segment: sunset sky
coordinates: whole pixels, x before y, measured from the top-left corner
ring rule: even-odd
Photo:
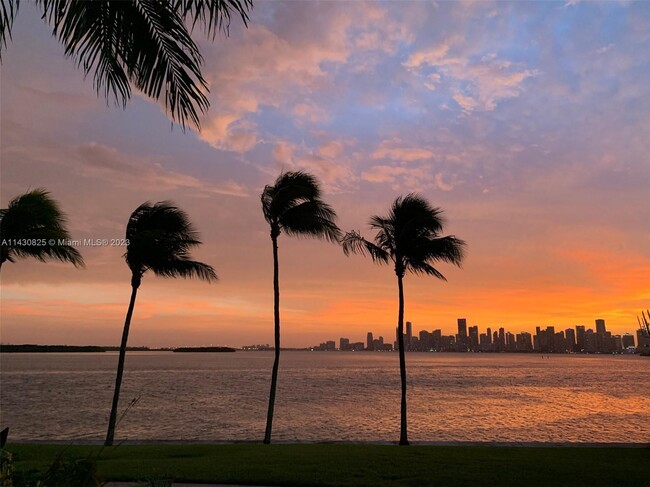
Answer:
[[[248,30],[233,20],[230,37],[218,36],[213,43],[196,31],[205,59],[204,74],[210,85],[210,110],[202,119],[202,132],[173,127],[159,104],[135,94],[125,111],[95,94],[91,76],[85,80],[32,5],[23,2],[1,65],[1,205],[32,188],[46,187],[67,214],[72,238],[123,238],[128,215],[143,201],[171,200],[190,214],[204,242],[194,256],[214,266],[221,280],[216,284],[145,276],[136,303],[129,345],[234,345],[272,342],[272,253],[269,230],[261,212],[259,194],[281,171],[304,169],[318,176],[344,230],[357,230],[371,238],[367,223],[372,214],[385,214],[395,197],[416,191],[445,211],[447,232],[467,241],[467,256],[462,269],[439,265],[449,282],[409,275],[405,280],[406,318],[418,329],[455,333],[457,317],[482,330],[502,326],[514,333],[550,325],[562,329],[604,318],[613,333],[635,332],[637,315],[650,304],[650,2],[486,2],[466,3],[256,2]],[[119,247],[79,248],[88,266],[82,271],[64,263],[22,260],[1,268],[1,339],[3,343],[118,344],[130,293],[130,274]],[[339,246],[317,241],[279,237],[283,346],[306,346],[341,337],[362,341],[368,330],[393,340],[397,311],[397,286],[393,269],[359,256],[345,257]]]

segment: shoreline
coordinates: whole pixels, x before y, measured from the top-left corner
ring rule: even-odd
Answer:
[[[510,447],[533,448],[650,448],[650,442],[645,443],[629,442],[538,442],[532,441],[524,442],[502,441],[411,441],[410,446],[473,447]],[[129,439],[117,441],[115,446],[124,445],[173,445],[177,446],[210,445],[251,445],[262,444],[261,440],[182,440],[166,439],[148,440]],[[343,440],[320,441],[302,440],[276,440],[271,443],[277,445],[344,445],[397,446],[399,441],[365,441]],[[65,440],[33,439],[13,439],[8,443],[13,444],[40,445],[69,445],[102,446],[105,440],[73,439]]]

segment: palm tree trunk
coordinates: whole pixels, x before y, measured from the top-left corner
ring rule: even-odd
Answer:
[[[124,326],[120,349],[115,387],[110,416],[106,439],[104,445],[109,446],[113,445],[115,430],[116,426],[119,397],[124,368],[126,350],[130,324],[132,316],[138,288],[139,282],[136,284],[132,278],[132,292]]]
[[[401,425],[399,446],[409,446],[407,431],[407,413],[406,390],[406,371],[405,358],[404,335],[403,331],[404,311],[403,277],[398,273],[399,306],[398,315],[398,343],[400,367],[401,389]]]
[[[274,312],[275,334],[275,356],[273,365],[268,409],[265,435],[263,443],[270,444],[271,440],[272,426],[274,411],[274,405],[276,392],[280,352],[280,323],[279,300],[280,295],[279,288],[279,273],[278,254],[277,237],[272,237],[273,247],[274,269]]]

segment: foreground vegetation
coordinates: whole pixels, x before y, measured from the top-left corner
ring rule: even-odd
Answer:
[[[180,482],[214,482],[226,484],[285,486],[361,486],[486,485],[515,486],[582,485],[587,486],[650,485],[650,448],[546,447],[434,446],[399,447],[390,445],[332,444],[287,444],[273,445],[251,444],[203,445],[122,445],[114,447],[29,444],[12,444],[6,449],[13,453],[14,467],[18,478],[29,476],[29,472],[47,470],[57,456],[63,454],[70,459],[97,458],[98,477],[111,481],[146,481],[170,479]]]

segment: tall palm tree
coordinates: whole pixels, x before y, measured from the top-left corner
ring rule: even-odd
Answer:
[[[447,262],[460,266],[464,254],[465,242],[453,236],[440,237],[445,222],[441,215],[442,210],[433,207],[423,198],[415,194],[410,194],[404,197],[398,197],[394,202],[387,217],[373,216],[370,220],[370,228],[378,231],[372,243],[356,232],[349,232],[342,238],[343,249],[346,255],[352,253],[369,254],[374,262],[380,264],[393,263],[398,283],[398,343],[401,385],[401,420],[400,445],[408,445],[406,395],[406,373],[403,332],[404,304],[403,279],[407,271],[417,274],[431,275],[443,280],[447,280],[433,265],[439,262]]]
[[[209,91],[201,70],[203,59],[198,47],[189,34],[198,23],[202,25],[207,34],[213,38],[219,29],[227,34],[232,15],[241,17],[244,24],[248,24],[248,12],[252,7],[252,0],[133,0],[125,1],[35,0],[45,20],[52,27],[53,33],[64,46],[66,57],[71,57],[86,75],[94,71],[94,84],[98,93],[103,92],[107,99],[112,96],[116,103],[125,107],[131,95],[132,85],[147,96],[159,100],[164,97],[165,107],[173,119],[184,127],[190,122],[199,128],[199,112],[204,113],[210,105],[205,93]],[[21,0],[2,0],[0,7],[0,56],[11,34],[12,25]]]
[[[269,444],[271,440],[272,427],[278,372],[280,352],[280,316],[279,305],[280,301],[279,282],[278,238],[283,231],[289,236],[310,237],[338,242],[341,232],[335,223],[336,215],[335,211],[320,199],[321,195],[320,185],[315,177],[303,171],[282,173],[272,186],[266,185],[261,195],[261,200],[264,217],[269,225],[273,249],[274,269],[274,325],[275,339],[274,344],[275,354],[272,375],[264,443]]]
[[[105,445],[110,447],[113,443],[117,416],[117,411],[129,330],[138,288],[145,273],[150,270],[156,275],[163,277],[177,277],[190,278],[195,277],[210,282],[218,279],[213,267],[190,259],[189,249],[199,245],[198,235],[186,214],[170,202],[164,201],[152,205],[148,202],[141,205],[132,213],[126,228],[127,250],[124,256],[132,274],[131,280],[132,292],[123,330],[113,399]]]
[[[71,263],[77,267],[84,267],[83,258],[77,250],[69,244],[70,236],[66,228],[66,217],[59,207],[56,201],[51,198],[49,192],[42,188],[39,188],[18,196],[10,201],[7,208],[0,210],[0,268],[5,261],[14,262],[19,258],[33,257],[44,262],[49,259],[53,259]]]

